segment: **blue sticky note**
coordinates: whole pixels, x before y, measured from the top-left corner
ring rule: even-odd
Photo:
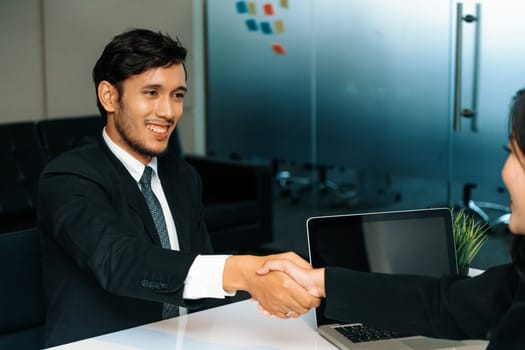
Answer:
[[[272,30],[271,25],[269,22],[261,22],[260,27],[261,25],[261,29],[264,34],[272,34]]]
[[[246,23],[246,25],[249,31],[256,31],[258,30],[257,21],[256,23],[255,19],[249,19],[245,21]]]
[[[248,8],[245,1],[240,1],[236,3],[237,12],[241,14],[247,13],[248,12]]]

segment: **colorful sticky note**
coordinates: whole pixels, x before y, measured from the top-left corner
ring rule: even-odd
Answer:
[[[249,2],[248,5],[248,12],[253,15],[255,15],[257,12],[256,3],[254,2]]]
[[[247,27],[249,31],[257,31],[258,29],[257,22],[253,19],[249,19],[245,21]]]
[[[238,13],[240,14],[247,13],[248,11],[248,9],[246,5],[245,1],[240,1],[236,3],[236,8]]]
[[[286,51],[282,45],[278,43],[275,43],[271,45],[273,51],[278,54],[282,55],[286,54]]]
[[[278,33],[283,33],[284,31],[284,21],[282,20],[278,20],[274,22],[275,32]]]
[[[269,22],[261,22],[260,24],[262,32],[265,34],[272,34],[272,30],[271,26]]]
[[[267,16],[271,16],[274,15],[273,5],[270,3],[266,3],[268,4],[264,4],[263,7],[264,12]]]
[[[282,8],[286,8],[287,10],[288,6],[288,0],[280,0],[280,5]]]

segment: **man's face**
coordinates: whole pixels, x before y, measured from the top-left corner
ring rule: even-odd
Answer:
[[[187,90],[185,82],[185,73],[182,63],[165,68],[163,67],[153,68],[137,75],[132,76],[122,82],[120,101],[115,104],[114,112],[108,112],[106,131],[112,140],[141,162],[147,164],[153,156],[162,155],[167,149],[169,138],[183,113],[183,99]]]

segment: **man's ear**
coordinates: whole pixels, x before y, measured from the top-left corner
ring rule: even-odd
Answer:
[[[104,80],[99,83],[97,90],[98,96],[100,102],[104,108],[108,113],[115,112],[116,107],[118,103],[118,92],[116,88],[112,84]]]

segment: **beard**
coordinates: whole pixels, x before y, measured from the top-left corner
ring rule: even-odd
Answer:
[[[168,150],[167,146],[162,150],[153,149],[147,146],[146,143],[139,139],[132,136],[134,132],[132,132],[135,127],[131,118],[126,118],[121,115],[117,119],[115,125],[117,130],[120,134],[124,142],[132,149],[136,152],[144,155],[150,157],[157,157],[166,154]]]

